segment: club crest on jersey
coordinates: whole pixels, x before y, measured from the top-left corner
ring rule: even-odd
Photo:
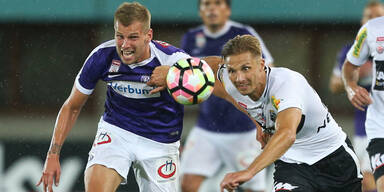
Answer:
[[[165,158],[158,160],[156,164],[157,166],[157,174],[159,177],[159,181],[166,179],[173,179],[175,178],[176,170],[177,170],[175,160],[171,158]]]
[[[276,99],[275,96],[272,96],[271,99],[272,104],[275,108],[277,111],[279,109],[280,99]]]
[[[119,69],[121,64],[121,61],[117,60],[112,60],[111,67],[110,65],[109,72],[118,72]]]
[[[377,53],[382,54],[384,51],[384,47],[382,45],[378,45],[376,48]]]
[[[280,183],[275,182],[274,185],[274,191],[276,192],[284,190],[285,191],[292,191],[294,189],[298,188],[298,186],[294,186],[288,183],[278,182]]]
[[[206,39],[203,33],[197,33],[196,35],[195,44],[196,42],[196,47],[200,48],[204,47],[206,43]]]

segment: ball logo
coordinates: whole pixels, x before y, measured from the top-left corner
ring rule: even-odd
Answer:
[[[171,178],[171,177],[175,175],[176,171],[176,164],[171,160],[167,160],[166,162],[159,167],[157,171],[159,176],[165,179]]]

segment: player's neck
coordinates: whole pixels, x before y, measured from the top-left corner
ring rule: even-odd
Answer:
[[[223,29],[225,25],[225,23],[221,24],[217,24],[207,25],[206,26],[209,32],[210,31],[211,33],[215,33]]]

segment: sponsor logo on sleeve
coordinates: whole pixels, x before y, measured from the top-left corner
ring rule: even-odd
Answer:
[[[367,36],[367,30],[365,27],[358,35],[356,39],[356,41],[353,47],[353,56],[355,57],[359,57],[360,55],[361,48]]]

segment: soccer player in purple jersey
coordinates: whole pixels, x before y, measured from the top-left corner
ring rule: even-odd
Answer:
[[[188,136],[181,158],[182,178],[182,188],[183,192],[196,191],[202,186],[203,181],[209,178],[209,183],[214,182],[216,177],[220,176],[220,169],[224,167],[233,171],[240,170],[246,167],[250,162],[260,151],[259,143],[255,140],[256,136],[255,125],[247,116],[239,111],[227,101],[212,95],[208,100],[199,105],[199,113],[197,123]],[[199,14],[204,24],[190,30],[183,35],[181,48],[192,56],[201,57],[213,55],[220,55],[223,45],[229,40],[237,35],[250,34],[256,37],[260,40],[265,60],[268,65],[272,64],[273,59],[259,36],[252,27],[229,20],[231,13],[231,0],[198,0]],[[266,180],[265,172],[261,172],[250,181],[243,185],[243,189],[247,189],[253,191],[264,191]],[[219,191],[218,190],[218,185],[210,184],[217,187],[211,190]]]
[[[53,191],[53,182],[57,187],[60,179],[60,164],[59,160],[61,148],[69,132],[73,126],[83,106],[99,80],[106,82],[107,89],[105,105],[105,111],[99,122],[98,128],[92,148],[89,153],[89,157],[85,172],[85,190],[94,192],[99,191],[116,191],[119,185],[125,183],[129,169],[132,165],[140,191],[159,191],[168,192],[177,191],[178,187],[179,163],[179,141],[181,134],[184,107],[180,104],[176,103],[165,90],[152,94],[150,93],[159,88],[149,85],[157,79],[150,79],[153,71],[157,66],[171,65],[181,59],[191,57],[183,51],[164,42],[152,40],[153,32],[150,26],[150,14],[147,8],[140,4],[136,3],[122,3],[115,12],[114,19],[115,39],[100,45],[91,52],[77,76],[71,93],[58,114],[50,147],[48,151],[42,176],[37,185],[43,184],[44,191]]]
[[[354,120],[355,134],[353,140],[354,147],[357,155],[358,155],[361,164],[361,168],[364,177],[362,182],[363,190],[365,192],[373,192],[376,188],[375,183],[370,165],[369,157],[366,149],[368,145],[368,142],[365,129],[366,111],[367,107],[364,107],[365,111],[355,109]],[[341,77],[341,70],[343,66],[347,54],[349,50],[352,46],[352,44],[347,44],[339,52],[336,64],[333,69],[333,73],[330,80],[330,90],[334,93],[339,93],[344,91],[343,83]],[[376,1],[370,1],[365,7],[363,12],[363,16],[361,20],[361,24],[363,25],[369,20],[374,18],[379,17],[384,15],[384,6],[380,2]],[[372,59],[369,59],[365,64],[361,66],[359,73],[359,81],[358,83],[368,91],[370,90],[372,78]]]

